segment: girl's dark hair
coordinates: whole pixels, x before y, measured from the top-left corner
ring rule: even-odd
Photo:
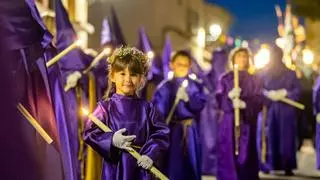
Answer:
[[[172,62],[174,62],[175,61],[177,57],[181,56],[189,58],[188,59],[190,64],[192,61],[192,57],[190,53],[188,51],[184,50],[180,50],[178,51],[172,56],[171,61]]]
[[[111,56],[107,59],[108,65],[108,85],[106,93],[104,98],[107,99],[114,93],[115,93],[115,85],[111,80],[112,73],[121,71],[127,68],[128,66],[129,71],[135,74],[137,74],[142,75],[143,81],[144,81],[149,68],[149,61],[147,57],[144,53],[133,47],[120,47],[115,50]],[[136,95],[137,94],[138,96],[139,91],[144,87],[144,83],[137,89]]]

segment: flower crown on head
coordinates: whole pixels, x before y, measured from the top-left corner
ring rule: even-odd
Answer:
[[[112,66],[116,59],[121,59],[127,56],[130,56],[131,59],[136,61],[140,62],[143,67],[144,73],[145,73],[148,71],[150,64],[149,58],[141,51],[134,47],[126,47],[122,46],[118,48],[113,52],[113,53],[107,60],[109,66]]]
[[[113,64],[117,58],[123,58],[127,56],[129,56],[133,59],[136,60],[141,61],[142,64],[146,64],[148,61],[148,57],[142,52],[136,48],[134,47],[126,47],[120,46],[122,47],[117,48],[113,53],[108,59],[107,61],[109,64]]]

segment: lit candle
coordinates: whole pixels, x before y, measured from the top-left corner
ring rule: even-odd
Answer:
[[[17,107],[18,109],[22,114],[29,122],[35,129],[43,138],[48,144],[50,144],[54,141],[52,139],[47,133],[40,125],[32,116],[23,105],[19,103]]]
[[[81,46],[82,43],[81,40],[78,40],[76,41],[61,52],[46,63],[47,68],[51,67],[53,65],[58,62],[61,58],[67,54],[72,50],[80,46]]]

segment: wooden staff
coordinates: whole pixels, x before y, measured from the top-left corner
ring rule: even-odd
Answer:
[[[266,154],[267,150],[266,139],[266,129],[267,113],[267,107],[265,106],[263,106],[262,113],[262,120],[261,124],[262,122],[261,129],[261,142],[262,140],[261,149],[261,159],[262,163],[265,163],[266,161]]]
[[[92,114],[88,112],[89,111],[83,108],[82,110],[84,114],[86,114],[90,120],[102,130],[105,132],[112,132],[112,130],[107,126],[103,123],[96,117]],[[157,167],[152,166],[150,169],[151,173],[152,173],[158,178],[161,180],[169,180],[168,177],[167,177],[156,168]],[[132,148],[130,146],[130,149],[126,149],[126,151],[136,159],[140,159],[141,155],[136,151]]]
[[[234,131],[235,135],[235,154],[238,155],[239,153],[239,146],[240,128],[240,110],[237,106],[237,108],[234,108],[235,127]],[[238,66],[239,65],[235,64],[233,69],[234,75],[234,89],[239,89],[239,73]],[[238,96],[234,98],[236,99],[234,100],[239,100],[239,96]]]
[[[301,110],[304,110],[305,109],[305,105],[302,104],[298,102],[292,100],[288,98],[285,97],[279,100],[280,101],[287,104],[297,108]],[[264,90],[263,93],[265,96],[269,98],[267,95],[268,91],[266,90]]]
[[[111,48],[106,48],[100,52],[93,60],[89,66],[89,67],[84,70],[83,73],[84,74],[86,74],[93,68],[97,65],[99,61],[107,55],[109,55],[111,52]]]
[[[20,102],[17,107],[20,112],[29,122],[35,129],[43,138],[48,144],[50,144],[54,141],[53,140],[47,133],[40,125],[36,120],[27,110]]]
[[[74,49],[80,46],[82,42],[80,41],[82,40],[78,40],[76,41],[61,52],[46,63],[47,68],[48,68],[55,64],[56,63],[64,56]]]
[[[166,119],[166,123],[169,124],[172,118],[174,112],[180,100],[177,95],[176,95],[174,103],[171,109],[170,110],[170,111]],[[177,92],[179,92],[180,89],[185,89],[188,85],[188,80],[184,80],[180,86]]]
[[[87,147],[86,168],[85,166],[85,180],[99,180],[101,179],[102,165],[103,160],[101,156],[89,146],[85,146]],[[95,78],[92,72],[88,74],[89,80],[89,108],[90,112],[94,111],[94,110],[96,106],[96,98],[97,100],[96,93],[96,89]],[[101,121],[96,122],[99,123],[99,122],[103,124]]]
[[[83,76],[84,75],[91,71],[91,69],[95,67],[98,62],[107,55],[110,54],[111,50],[110,48],[107,48],[105,49],[98,54],[93,60],[89,66],[90,67],[88,67],[84,70],[82,72]],[[72,87],[71,87],[67,85],[66,84],[64,88],[65,92],[69,91]]]
[[[78,106],[77,111],[78,126],[77,131],[78,129],[78,140],[79,144],[78,159],[80,162],[80,179],[83,180],[85,177],[84,171],[85,167],[84,156],[84,142],[82,138],[80,137],[83,137],[83,133],[84,127],[83,119],[82,115],[81,110],[83,103],[82,99],[83,89],[79,86],[77,86],[75,90],[77,106]]]
[[[292,100],[288,98],[284,98],[279,100],[287,104],[297,108],[303,110],[305,109],[305,105],[302,104],[298,102]]]

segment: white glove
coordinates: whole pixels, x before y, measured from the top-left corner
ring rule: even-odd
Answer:
[[[188,102],[189,101],[189,97],[187,93],[185,88],[181,87],[180,86],[177,92],[177,95],[176,95],[179,100],[184,100],[182,101]]]
[[[231,99],[233,99],[237,97],[240,97],[241,92],[241,88],[234,88],[228,93],[228,97]]]
[[[285,89],[281,89],[279,90],[271,90],[267,92],[267,97],[271,99],[273,101],[278,101],[282,99],[287,96],[287,91]]]
[[[137,163],[139,164],[137,165],[145,169],[149,169],[151,168],[153,164],[153,160],[147,156],[146,155],[142,155],[138,160]]]
[[[319,123],[320,125],[320,113],[317,113],[316,118],[317,123]]]
[[[80,72],[78,71],[76,71],[74,72],[69,75],[68,74],[67,80],[67,84],[68,88],[72,88],[76,86],[78,81],[82,76]]]
[[[233,106],[236,110],[236,108],[242,109],[245,109],[246,107],[246,103],[240,99],[234,99],[232,100],[233,104]]]
[[[135,135],[131,135],[127,136],[121,135],[127,130],[124,128],[121,129],[115,132],[112,138],[112,145],[120,149],[131,149],[130,146],[132,142],[136,137]]]
[[[278,95],[277,92],[278,91],[272,90],[271,90],[266,93],[267,97],[273,101],[279,101],[280,100]]]
[[[279,89],[281,90],[277,90],[278,97],[281,99],[285,98],[286,97],[288,93],[286,89]]]

